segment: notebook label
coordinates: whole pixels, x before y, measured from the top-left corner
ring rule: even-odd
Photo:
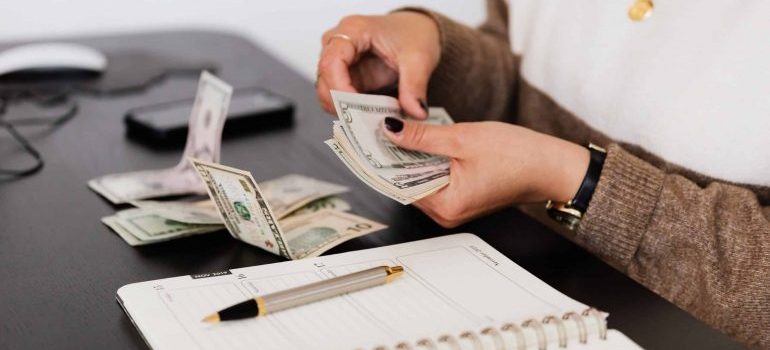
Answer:
[[[226,270],[226,271],[215,272],[198,274],[190,275],[193,279],[199,279],[212,277],[216,277],[226,275],[230,275],[232,274],[230,270]]]

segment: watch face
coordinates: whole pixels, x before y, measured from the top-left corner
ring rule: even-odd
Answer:
[[[574,231],[577,227],[580,222],[580,218],[570,213],[554,208],[550,208],[546,211],[550,217],[559,223],[565,226],[570,230]]]

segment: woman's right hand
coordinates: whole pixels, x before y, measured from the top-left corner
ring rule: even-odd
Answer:
[[[426,98],[428,81],[439,60],[441,51],[439,29],[434,20],[427,15],[411,11],[402,11],[380,16],[349,16],[342,19],[337,26],[325,32],[322,38],[323,49],[318,64],[316,90],[322,106],[328,113],[335,113],[329,90],[337,90],[351,92],[369,92],[383,89],[398,83],[398,96],[401,106],[407,114],[422,119],[427,117],[427,107]]]

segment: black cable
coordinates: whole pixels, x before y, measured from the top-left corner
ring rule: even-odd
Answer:
[[[168,69],[161,74],[133,87],[103,91],[94,89],[86,85],[76,86],[71,86],[45,94],[30,89],[10,91],[2,91],[4,95],[0,95],[0,127],[6,130],[13,138],[35,162],[32,166],[19,169],[8,169],[0,167],[0,178],[4,180],[29,176],[36,173],[42,169],[45,163],[39,151],[18,131],[16,127],[42,126],[58,127],[77,116],[78,105],[74,100],[72,104],[64,113],[53,118],[37,117],[27,117],[22,119],[6,120],[8,106],[12,103],[33,100],[37,105],[45,107],[54,107],[70,101],[70,96],[74,93],[79,93],[96,96],[117,96],[125,94],[137,93],[145,91],[157,83],[174,76],[191,76],[195,74],[200,74],[201,70],[206,68],[197,67],[197,68]]]
[[[31,175],[43,168],[44,162],[40,154],[16,129],[12,124],[0,119],[0,126],[6,129],[13,138],[32,156],[35,161],[35,164],[28,168],[16,169],[4,169],[0,168],[0,175],[12,177],[23,177]]]
[[[74,104],[62,114],[54,118],[33,117],[10,121],[5,119],[7,111],[12,99],[19,101],[31,98],[35,99],[37,104],[45,106],[53,106],[67,101],[66,92],[50,96],[41,96],[37,95],[33,92],[25,91],[8,96],[0,97],[0,127],[4,128],[19,145],[34,159],[35,163],[29,167],[18,169],[12,169],[0,168],[0,176],[15,178],[23,177],[31,175],[41,170],[44,165],[44,161],[39,151],[17,130],[16,126],[51,126],[55,127],[63,124],[74,117],[77,111],[77,104]]]

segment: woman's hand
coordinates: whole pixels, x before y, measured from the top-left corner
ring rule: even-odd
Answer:
[[[404,148],[448,156],[451,160],[450,184],[434,194],[420,200],[414,204],[443,227],[453,227],[490,212],[515,203],[539,202],[549,200],[567,202],[574,197],[587,170],[590,154],[585,147],[515,125],[497,122],[460,123],[449,126],[435,126],[388,117],[385,122],[386,135],[395,143]]]
[[[399,98],[401,106],[408,114],[421,119],[427,117],[426,95],[428,82],[431,74],[438,63],[440,54],[440,37],[437,25],[429,16],[417,12],[403,11],[381,16],[351,16],[343,18],[337,26],[327,31],[322,38],[323,49],[319,61],[316,88],[322,107],[329,113],[335,113],[329,90],[338,90],[350,92],[370,92],[393,86],[398,82]]]

